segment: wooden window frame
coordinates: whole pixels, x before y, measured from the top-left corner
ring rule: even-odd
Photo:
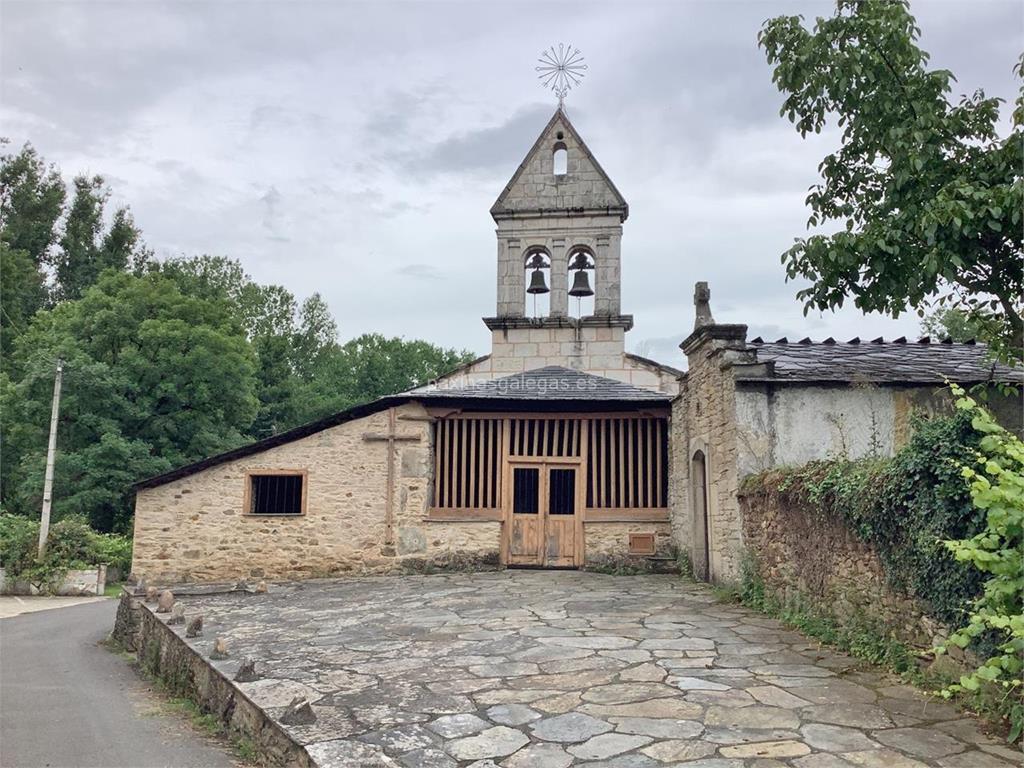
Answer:
[[[304,517],[307,512],[308,482],[308,470],[302,469],[251,469],[245,471],[244,481],[243,504],[242,509],[244,517],[263,518],[293,518]],[[253,478],[257,476],[300,476],[302,480],[302,489],[300,507],[300,513],[256,513],[252,511],[253,501],[252,494]]]

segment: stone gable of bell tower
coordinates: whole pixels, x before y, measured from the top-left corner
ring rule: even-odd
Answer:
[[[517,326],[512,320],[528,316],[526,258],[533,252],[540,252],[550,264],[549,309],[534,325],[560,328],[573,314],[568,292],[571,279],[568,260],[574,249],[582,250],[592,259],[595,268],[588,272],[594,292],[592,311],[580,319],[584,325],[619,328],[623,332],[632,326],[632,317],[621,313],[620,290],[620,254],[623,223],[628,215],[628,204],[584,142],[562,108],[558,108],[490,210],[498,226],[497,315],[484,321],[493,330]]]
[[[549,366],[561,366],[664,392],[677,393],[679,370],[625,352],[624,335],[633,325],[633,316],[621,312],[621,239],[629,209],[625,200],[574,127],[563,108],[559,106],[489,211],[497,225],[497,296],[495,316],[483,318],[492,335],[492,353],[448,375],[442,381],[490,379]],[[585,284],[594,292],[590,296],[572,295],[572,287]],[[531,285],[545,289],[540,294],[528,292]]]

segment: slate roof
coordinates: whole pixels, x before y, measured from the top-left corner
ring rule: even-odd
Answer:
[[[559,366],[549,366],[490,380],[469,382],[457,387],[429,385],[406,393],[410,397],[427,400],[440,399],[510,401],[597,401],[603,402],[667,404],[672,400],[670,395],[638,387],[611,379]]]
[[[829,339],[815,343],[809,339],[793,342],[783,339],[767,343],[758,338],[748,342],[748,348],[756,353],[756,364],[769,363],[770,372],[767,377],[754,374],[744,376],[741,364],[737,373],[745,379],[800,382],[821,381],[867,381],[883,383],[943,383],[947,380],[964,384],[991,381],[1024,383],[1024,369],[1009,367],[991,360],[985,345],[973,342],[955,343],[948,340],[935,342],[926,337],[916,341],[908,341],[902,337],[888,342],[880,338],[869,341],[854,339],[844,343]]]

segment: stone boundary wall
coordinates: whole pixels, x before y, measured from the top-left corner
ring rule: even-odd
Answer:
[[[209,664],[159,619],[142,599],[125,591],[121,598],[112,635],[125,649],[136,653],[141,665],[167,683],[175,693],[186,696],[214,716],[230,731],[251,740],[265,764],[295,768],[315,768],[316,764],[302,747],[223,675]]]
[[[765,584],[766,592],[790,605],[802,603],[804,607],[830,615],[840,621],[853,623],[862,620],[884,625],[903,643],[920,648],[929,648],[948,633],[948,628],[926,615],[924,603],[912,596],[899,593],[889,585],[879,556],[839,520],[825,518],[789,501],[781,494],[757,490],[739,494],[747,567],[755,568]]]
[[[99,565],[93,568],[68,570],[55,594],[62,596],[80,596],[91,595],[102,596],[108,579],[108,565]],[[8,580],[5,569],[0,567],[0,595],[40,595],[39,589],[27,582]]]

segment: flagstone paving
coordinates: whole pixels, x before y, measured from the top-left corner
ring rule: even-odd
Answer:
[[[491,573],[329,580],[273,585],[267,594],[238,593],[180,596],[189,616],[204,615],[204,635],[185,641],[208,658],[216,637],[226,638],[230,658],[210,663],[231,678],[245,656],[255,657],[260,680],[235,685],[277,719],[295,696],[307,698],[317,718],[315,724],[283,726],[321,766],[436,768],[669,768],[1009,768],[1020,764],[1021,754],[986,736],[956,709],[744,608],[717,602],[707,587],[670,576],[610,576],[579,572],[510,571]]]

